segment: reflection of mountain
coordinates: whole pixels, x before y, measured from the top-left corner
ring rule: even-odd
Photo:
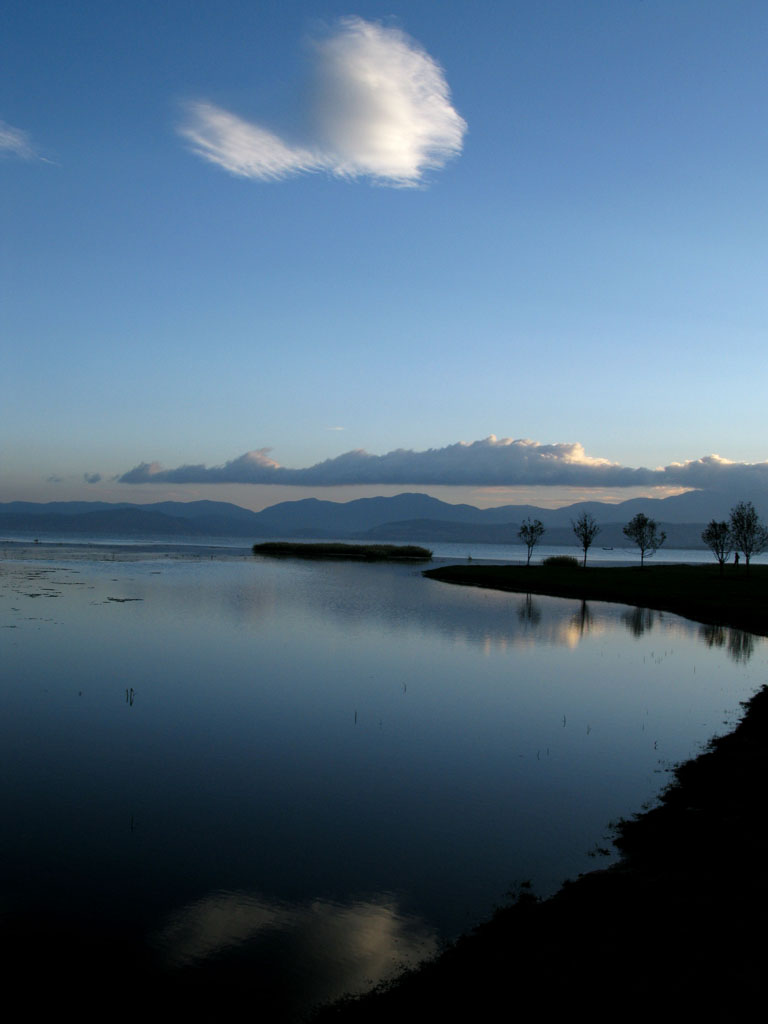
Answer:
[[[179,910],[153,938],[153,945],[166,969],[195,968],[197,979],[202,973],[219,971],[229,982],[243,974],[256,1000],[253,1007],[256,1014],[274,1004],[288,1017],[347,993],[358,994],[435,954],[439,945],[435,933],[420,922],[400,915],[391,899],[369,899],[343,904],[320,900],[294,905],[265,899],[247,892],[217,892]]]
[[[546,543],[574,546],[571,522],[582,510],[592,513],[601,525],[600,545],[626,547],[622,528],[638,510],[655,518],[667,533],[667,547],[702,547],[700,536],[704,524],[712,518],[726,518],[736,499],[727,495],[700,491],[662,499],[634,499],[618,504],[585,502],[558,509],[543,509],[528,505],[481,509],[465,504],[450,504],[424,494],[411,493],[341,502],[306,499],[279,503],[257,513],[226,502],[203,501],[183,502],[168,501],[141,505],[97,502],[9,503],[0,506],[0,532],[53,533],[57,534],[198,536],[343,538],[459,542],[518,543],[517,533],[521,521],[530,514],[541,520],[547,530]]]

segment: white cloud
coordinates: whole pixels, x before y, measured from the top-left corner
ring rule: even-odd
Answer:
[[[258,180],[276,180],[295,173],[324,170],[341,177],[367,177],[396,187],[420,184],[426,170],[438,168],[461,151],[466,124],[451,104],[450,92],[442,69],[417,43],[400,30],[354,18],[342,19],[335,32],[316,44],[314,137],[304,145],[291,144],[272,132],[202,100],[187,106],[187,117],[177,130],[190,142],[194,152],[233,174]]]
[[[0,120],[0,156],[9,155],[26,160],[36,159],[37,155],[28,133]]]
[[[424,451],[400,449],[379,456],[357,449],[305,468],[285,468],[268,455],[269,448],[250,452],[217,467],[188,465],[166,470],[156,463],[142,463],[118,478],[124,483],[235,483],[331,486],[371,484],[481,486],[677,487],[711,489],[768,489],[768,462],[753,464],[731,462],[715,455],[654,469],[629,467],[588,455],[580,443],[544,444],[529,440],[491,437],[469,443],[463,442]]]
[[[367,175],[402,184],[412,183],[420,179],[425,169],[442,166],[450,157],[460,152],[466,124],[451,105],[449,89],[441,67],[420,47],[403,33],[355,18],[342,22],[342,30],[319,45],[319,121],[328,151],[334,155],[334,173],[352,176]]]

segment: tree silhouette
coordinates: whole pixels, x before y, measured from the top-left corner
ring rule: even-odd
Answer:
[[[724,566],[733,550],[733,537],[728,522],[723,521],[719,522],[713,519],[707,526],[701,535],[702,540],[710,549],[715,556],[720,566],[721,574],[724,570]]]
[[[571,520],[572,529],[582,548],[584,553],[583,566],[586,567],[587,553],[595,538],[599,534],[601,529],[597,522],[590,513],[583,511],[577,518],[575,522]]]
[[[623,530],[626,537],[639,547],[641,555],[641,568],[643,567],[645,555],[648,551],[651,555],[666,541],[666,534],[662,531],[658,532],[657,523],[642,513],[638,513]]]
[[[530,561],[533,549],[539,541],[545,530],[541,521],[537,519],[533,520],[529,517],[522,523],[517,535],[527,547],[527,565],[530,565]]]
[[[740,502],[731,510],[730,521],[730,530],[733,542],[733,547],[741,551],[744,555],[747,572],[749,572],[749,566],[752,555],[762,552],[768,545],[768,529],[759,519],[756,511],[752,502]]]

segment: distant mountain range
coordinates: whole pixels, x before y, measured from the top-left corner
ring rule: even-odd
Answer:
[[[422,493],[404,493],[391,497],[362,498],[344,503],[315,499],[282,502],[256,513],[230,503],[210,501],[164,502],[145,504],[91,502],[11,503],[0,504],[0,541],[4,534],[156,537],[241,537],[251,539],[277,537],[373,540],[516,543],[520,523],[528,516],[540,519],[547,530],[544,543],[573,546],[575,542],[570,523],[583,511],[591,513],[603,528],[596,543],[607,547],[627,544],[621,529],[638,511],[649,515],[666,531],[668,547],[702,547],[701,530],[712,519],[726,519],[738,498],[718,492],[693,491],[664,499],[635,498],[618,504],[582,502],[558,509],[544,509],[527,505],[480,509],[466,504],[450,504]],[[753,501],[762,516],[768,501],[764,495],[739,497]]]

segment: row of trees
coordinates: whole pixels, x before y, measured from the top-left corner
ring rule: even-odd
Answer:
[[[664,542],[666,535],[663,531],[659,533],[655,522],[639,512],[624,529],[625,535],[640,548],[642,566],[646,553],[654,553]],[[586,567],[588,550],[602,529],[594,518],[589,512],[582,512],[575,521],[571,521],[572,529],[583,552],[583,566]],[[527,565],[529,565],[534,548],[545,532],[545,528],[540,520],[529,517],[521,525],[518,536],[527,547]]]
[[[759,519],[752,502],[740,502],[731,510],[730,521],[711,521],[702,533],[702,539],[714,554],[722,570],[727,560],[735,550],[743,553],[748,572],[751,557],[768,548],[768,528]],[[642,513],[638,513],[623,529],[623,533],[640,551],[642,568],[646,554],[651,555],[667,540],[665,532],[659,530],[657,523]],[[590,512],[582,512],[575,521],[571,521],[572,529],[583,552],[583,566],[586,566],[588,550],[599,533],[601,528]],[[527,563],[529,566],[533,550],[545,532],[542,522],[529,516],[522,524],[517,535],[527,547]]]
[[[733,552],[742,552],[748,573],[751,557],[768,548],[768,527],[760,521],[752,502],[739,502],[731,511],[729,521],[717,521],[712,519],[701,535],[704,542],[710,549],[719,563],[721,572]]]

